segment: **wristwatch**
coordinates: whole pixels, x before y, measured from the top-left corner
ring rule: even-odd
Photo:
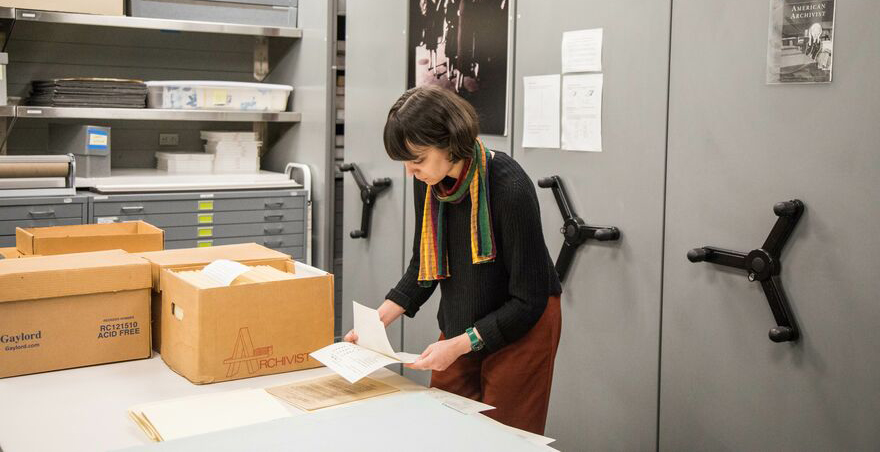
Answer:
[[[473,351],[477,351],[481,350],[484,346],[483,342],[477,335],[473,327],[466,329],[466,333],[470,339],[471,349]]]

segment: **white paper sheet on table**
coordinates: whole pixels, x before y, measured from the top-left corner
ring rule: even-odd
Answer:
[[[446,406],[464,414],[473,414],[494,409],[495,407],[455,394],[435,388],[431,388],[425,393]]]
[[[563,33],[562,44],[562,73],[583,72],[598,72],[602,71],[602,60],[603,28],[598,28],[566,32]]]
[[[524,115],[522,146],[538,148],[559,148],[560,136],[560,74],[523,77],[524,95],[523,105]]]
[[[602,152],[602,139],[601,134],[603,74],[564,75],[562,82],[562,149],[569,150],[597,152]]]
[[[323,364],[350,382],[354,383],[373,372],[389,364],[411,363],[416,361],[420,355],[401,352],[394,352],[382,322],[377,311],[353,301],[354,319],[354,329],[358,336],[358,343],[354,344],[345,342],[335,343],[311,353],[310,356]]]

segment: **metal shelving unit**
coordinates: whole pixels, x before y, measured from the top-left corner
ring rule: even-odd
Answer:
[[[295,112],[277,112],[206,110],[183,110],[136,108],[89,108],[67,107],[9,106],[0,108],[0,116],[14,116],[20,118],[84,119],[129,120],[174,121],[215,121],[238,122],[278,122],[295,123],[301,121],[301,113]],[[14,114],[7,114],[11,108]]]
[[[124,28],[201,33],[212,33],[285,38],[302,38],[302,30],[298,28],[257,26],[181,20],[158,19],[122,16],[110,16],[33,10],[5,7],[0,7],[0,19],[8,19],[37,22],[119,28]]]

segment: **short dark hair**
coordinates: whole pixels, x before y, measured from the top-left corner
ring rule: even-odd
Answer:
[[[446,150],[453,162],[469,158],[472,154],[475,141],[479,133],[479,121],[475,110],[472,105],[453,92],[437,86],[426,85],[408,90],[396,101],[389,111],[384,130],[384,145],[390,158],[399,161],[415,160],[418,156],[410,150],[408,145],[431,146]]]

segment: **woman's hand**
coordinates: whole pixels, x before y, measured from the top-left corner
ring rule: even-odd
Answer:
[[[451,339],[439,341],[429,345],[426,349],[414,363],[405,365],[405,367],[416,370],[427,370],[444,371],[451,365],[461,356],[471,351],[470,340],[466,334],[462,334]]]
[[[352,329],[345,335],[343,340],[346,342],[356,343],[358,339],[358,336],[354,330]]]

